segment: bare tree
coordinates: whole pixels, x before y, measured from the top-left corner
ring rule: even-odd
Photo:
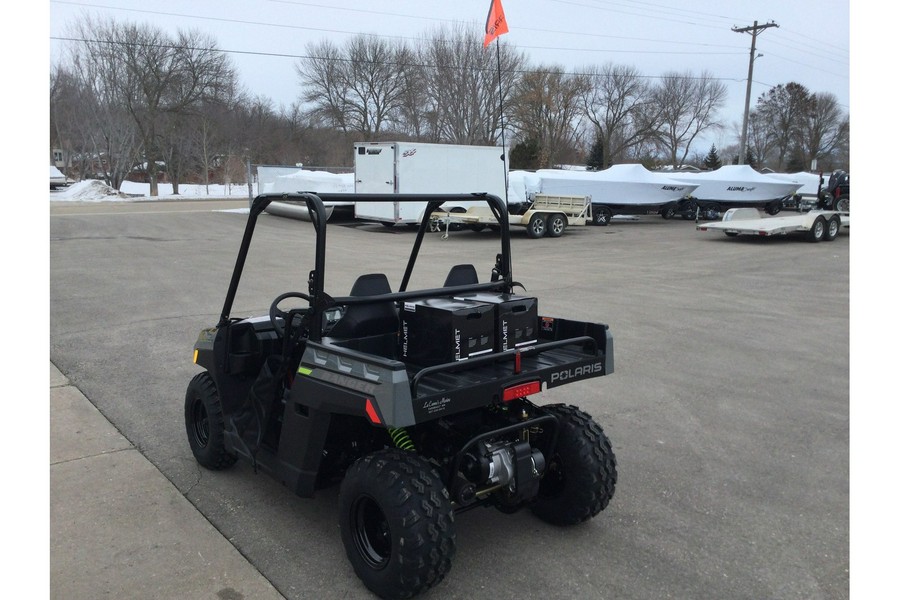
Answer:
[[[723,105],[727,94],[725,86],[713,78],[709,73],[704,71],[698,77],[689,72],[681,73],[670,72],[663,75],[661,80],[654,90],[653,95],[660,118],[657,130],[660,148],[667,154],[672,165],[677,167],[683,165],[690,152],[691,145],[701,133],[721,128],[721,124],[717,120],[717,113]]]
[[[830,155],[841,145],[848,136],[849,122],[839,107],[836,96],[828,91],[812,94],[810,109],[801,123],[800,134],[797,138],[799,152],[805,168],[809,168],[813,159],[821,159]]]
[[[345,131],[358,133],[367,141],[374,140],[390,124],[398,121],[404,97],[405,73],[413,64],[413,53],[404,42],[391,43],[375,36],[359,35],[351,39],[344,50],[340,50],[328,41],[306,46],[309,57],[302,60],[296,69],[305,88],[303,99],[312,106],[313,113]]]
[[[608,63],[601,67],[590,66],[581,71],[588,82],[581,99],[585,117],[593,126],[602,161],[598,168],[602,169],[625,158],[629,151],[639,146],[646,140],[654,135],[659,116],[658,104],[651,102],[651,88],[634,67],[615,65]]]
[[[784,85],[780,84],[761,95],[755,108],[771,135],[773,152],[768,165],[777,170],[784,170],[792,152],[796,147],[796,141],[803,133],[803,122],[810,113],[812,99],[807,88],[800,84],[792,82]]]
[[[501,106],[509,101],[525,57],[513,47],[507,44],[499,46],[499,66],[494,47],[483,48],[483,34],[474,26],[457,26],[439,28],[422,41],[418,53],[425,77],[426,117],[430,127],[432,141],[462,144],[494,144],[500,142],[502,121]]]
[[[582,99],[589,85],[584,75],[565,73],[561,66],[540,66],[520,77],[513,101],[513,113],[517,127],[523,139],[531,138],[538,141],[541,151],[541,165],[552,166],[561,162],[575,161],[579,153],[584,153],[581,120],[583,116]]]
[[[112,45],[87,41],[67,47],[69,65],[58,70],[57,84],[66,83],[59,93],[51,97],[51,112],[55,114],[59,135],[71,143],[73,156],[78,164],[78,172],[81,177],[99,175],[111,187],[118,189],[134,167],[142,149],[140,139],[135,132],[133,120],[125,109],[117,90],[117,82],[126,76],[124,68]],[[75,25],[73,37],[86,37],[93,23],[87,18]]]
[[[150,180],[150,195],[158,195],[157,164],[164,152],[164,128],[167,114],[180,114],[203,98],[212,94],[234,76],[226,55],[218,50],[213,39],[194,31],[179,31],[174,39],[162,30],[151,26],[93,20],[86,16],[75,25],[82,42],[75,48],[79,62],[99,74],[104,94],[113,98],[133,119],[141,143]]]
[[[774,135],[769,123],[762,117],[759,111],[754,109],[750,111],[748,122],[747,145],[749,150],[756,159],[757,163],[761,165],[766,165],[770,164],[774,146]],[[736,137],[740,140],[740,131],[736,131]],[[740,155],[739,141],[736,156]]]

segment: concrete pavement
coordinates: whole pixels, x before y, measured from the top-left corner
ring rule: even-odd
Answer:
[[[50,598],[71,600],[109,598],[151,599],[172,598],[231,600],[284,598],[238,551],[176,488],[170,481],[131,444],[51,362],[50,367]]]

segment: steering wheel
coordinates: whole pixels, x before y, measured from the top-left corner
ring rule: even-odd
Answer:
[[[269,315],[273,326],[279,337],[284,337],[285,329],[285,324],[288,318],[288,313],[280,309],[278,305],[288,298],[298,298],[306,301],[312,303],[311,297],[306,294],[295,292],[287,292],[276,297],[270,307]]]

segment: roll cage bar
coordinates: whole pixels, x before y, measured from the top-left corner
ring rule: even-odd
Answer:
[[[258,218],[272,201],[297,201],[305,203],[316,234],[314,269],[309,273],[308,292],[312,314],[320,314],[332,306],[391,301],[400,301],[478,291],[489,290],[510,293],[514,284],[512,277],[508,211],[504,202],[497,196],[485,193],[459,194],[349,194],[299,192],[295,193],[260,194],[253,200],[218,325],[222,327],[231,321],[230,315]],[[325,277],[326,217],[325,202],[427,202],[398,292],[374,296],[354,297],[350,296],[330,297],[324,290]],[[500,226],[501,238],[501,252],[497,255],[490,282],[486,283],[411,291],[406,290],[432,214],[447,202],[470,202],[474,200],[486,202]],[[310,322],[309,339],[319,342],[322,337],[322,319],[312,318]]]

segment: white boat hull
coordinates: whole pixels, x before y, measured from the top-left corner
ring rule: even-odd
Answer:
[[[273,201],[266,207],[265,212],[273,215],[298,219],[311,222],[310,214],[305,204],[290,202]],[[325,211],[326,221],[330,218],[334,210],[334,205],[325,205]]]
[[[600,204],[611,207],[656,208],[677,202],[690,195],[697,188],[697,184],[672,179],[649,171],[640,165],[616,165],[605,170],[595,172],[555,170],[540,170],[535,173],[541,178],[541,192],[545,194],[560,195],[586,195],[591,197],[592,204]]]
[[[698,203],[717,203],[723,207],[760,207],[792,195],[804,184],[799,181],[791,181],[761,174],[746,165],[724,166],[714,171],[703,173],[667,173],[666,177],[699,186],[691,194]]]

